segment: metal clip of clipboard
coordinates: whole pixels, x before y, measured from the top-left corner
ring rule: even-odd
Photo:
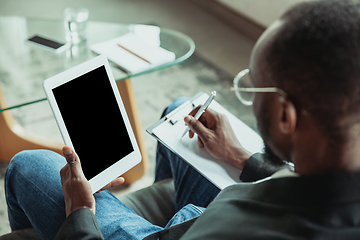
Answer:
[[[189,100],[188,100],[175,109],[171,112],[166,115],[157,122],[145,130],[149,133],[149,134],[154,136],[153,131],[153,129],[157,127],[159,125],[168,120],[173,116],[184,109],[186,107],[190,104],[192,104],[193,109],[195,106],[193,102],[199,97],[204,94],[203,92],[199,92],[193,97]]]
[[[194,103],[192,102],[204,93],[200,92],[197,94],[191,99],[185,102],[174,110],[174,111],[171,112],[164,117],[165,119],[163,120],[167,120],[180,111],[185,107],[186,107],[190,104],[192,104],[193,109],[195,107],[196,107]]]

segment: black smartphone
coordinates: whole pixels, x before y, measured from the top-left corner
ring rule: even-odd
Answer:
[[[59,53],[68,48],[69,44],[59,42],[55,40],[50,39],[47,37],[36,35],[27,40],[28,42],[36,45],[45,49],[52,51],[56,53]]]

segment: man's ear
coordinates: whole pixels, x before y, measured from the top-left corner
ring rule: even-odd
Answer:
[[[297,122],[297,116],[296,109],[293,103],[289,100],[285,99],[281,99],[279,103],[279,110],[278,121],[279,131],[284,134],[291,134],[295,131]]]

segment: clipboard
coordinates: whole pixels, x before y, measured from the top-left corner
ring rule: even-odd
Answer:
[[[186,127],[183,120],[185,116],[189,114],[196,106],[205,102],[210,95],[200,92],[188,101],[184,103],[154,124],[145,130],[146,131],[183,160],[187,162],[212,183],[220,189],[223,189],[228,186],[241,182],[239,178],[241,173],[241,171],[222,161],[218,160],[213,157],[203,148],[199,148],[198,143],[197,136],[194,136],[191,140],[187,135],[181,138],[182,133],[185,131]],[[261,152],[263,151],[264,146],[262,138],[252,129],[228,111],[214,100],[209,107],[216,111],[226,115],[239,141],[243,147],[252,153]]]

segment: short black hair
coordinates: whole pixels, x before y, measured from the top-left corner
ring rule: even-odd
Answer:
[[[269,71],[269,79],[277,86],[289,94],[289,98],[293,101],[298,109],[305,109],[314,119],[321,130],[330,137],[340,140],[344,129],[360,122],[360,2],[352,0],[322,0],[318,1],[311,1],[299,4],[288,10],[282,17],[284,24],[277,33],[270,44],[265,54],[265,64]]]

